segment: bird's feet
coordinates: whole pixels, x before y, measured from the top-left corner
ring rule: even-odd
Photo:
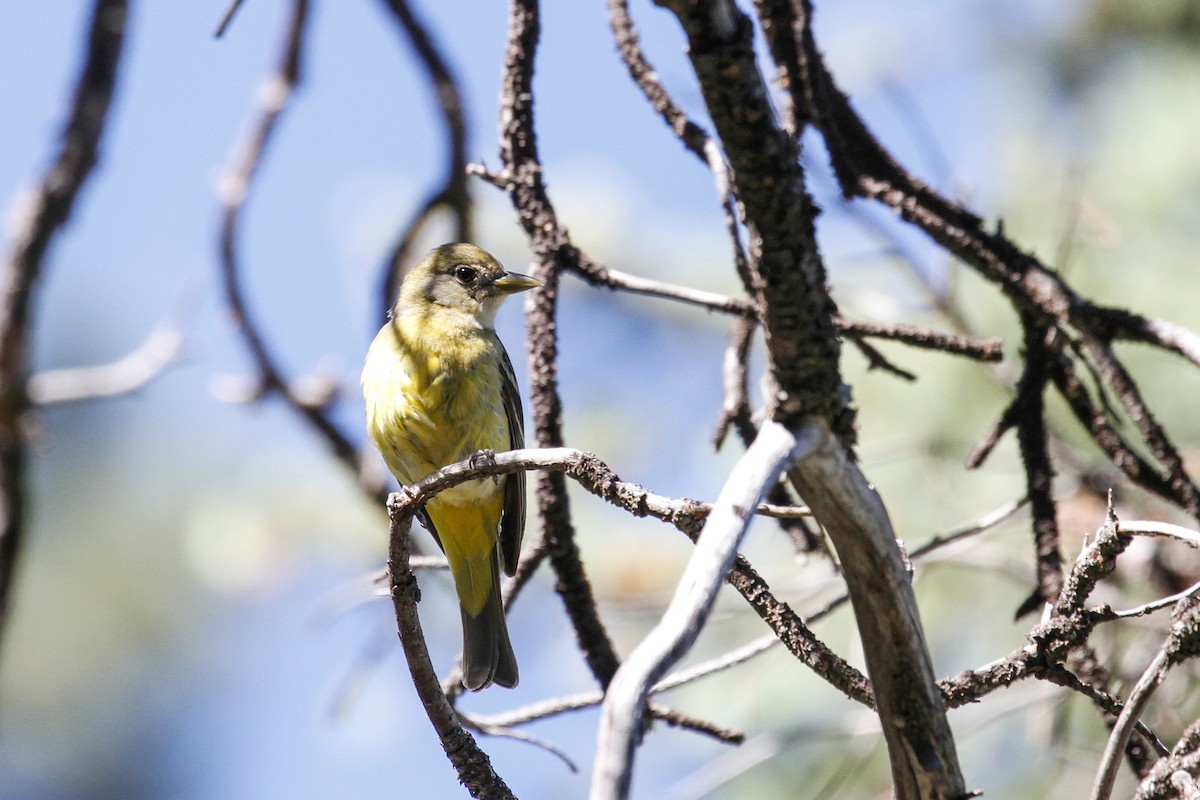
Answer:
[[[495,456],[495,451],[490,449],[482,449],[474,452],[469,458],[468,461],[469,466],[473,469],[486,465],[494,467],[496,463]],[[495,485],[499,485],[500,481],[500,477],[497,473],[492,476]]]

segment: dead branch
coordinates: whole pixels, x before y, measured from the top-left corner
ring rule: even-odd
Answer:
[[[390,308],[398,292],[402,271],[410,259],[412,247],[434,213],[442,209],[450,214],[454,223],[455,241],[469,242],[474,240],[474,206],[471,196],[467,170],[468,129],[460,83],[430,32],[417,16],[407,0],[382,0],[404,31],[435,92],[448,146],[444,171],[440,184],[430,191],[410,220],[402,229],[387,261],[381,283],[381,306],[384,311]]]
[[[559,278],[564,269],[579,262],[579,254],[559,222],[545,188],[538,154],[534,116],[533,72],[540,29],[538,0],[512,0],[500,103],[500,147],[504,184],[536,256],[533,274],[543,284],[532,291],[526,305],[534,439],[539,447],[560,447],[563,443],[561,405],[557,379],[557,341],[556,324]],[[537,489],[538,510],[547,553],[557,578],[555,585],[575,629],[579,646],[598,683],[605,688],[621,663],[598,613],[576,543],[565,482],[561,473],[539,473]]]
[[[729,576],[738,545],[747,530],[751,512],[747,511],[758,503],[794,459],[802,457],[816,443],[815,433],[803,432],[797,437],[779,423],[764,424],[754,442],[732,470],[698,538],[696,548],[660,623],[638,644],[618,672],[608,688],[602,710],[590,796],[594,800],[615,800],[628,796],[631,782],[634,752],[637,745],[651,687],[688,650],[700,632],[716,598],[717,591]]]
[[[106,364],[48,370],[33,374],[29,379],[27,388],[30,402],[42,407],[66,404],[133,393],[147,385],[182,357],[184,337],[175,323],[164,323],[155,327],[141,345],[121,358]]]
[[[76,82],[68,118],[61,135],[58,154],[38,186],[27,196],[16,219],[9,248],[2,267],[3,290],[0,294],[0,636],[8,619],[14,575],[24,536],[26,441],[25,420],[31,403],[27,392],[32,306],[47,253],[57,233],[66,224],[80,191],[98,160],[100,140],[105,130],[123,50],[128,10],[125,0],[96,0],[92,10],[85,53]]]
[[[404,502],[403,495],[393,495],[388,504],[390,519],[389,570],[392,595],[400,638],[413,681],[422,705],[461,781],[474,797],[489,800],[509,800],[514,797],[502,778],[495,773],[486,754],[479,748],[470,733],[463,729],[442,690],[430,660],[416,607],[421,595],[415,576],[409,568],[409,532],[418,505]]]
[[[335,423],[326,406],[309,402],[286,377],[251,312],[241,284],[238,239],[242,211],[256,175],[283,114],[300,80],[304,38],[309,12],[309,0],[294,0],[279,62],[261,93],[261,105],[245,139],[236,143],[224,172],[221,188],[222,209],[219,250],[222,284],[230,314],[249,351],[258,373],[259,390],[254,396],[278,395],[329,447],[335,456],[356,476],[363,475],[361,454],[354,443]],[[369,495],[382,497],[382,487],[362,486]]]

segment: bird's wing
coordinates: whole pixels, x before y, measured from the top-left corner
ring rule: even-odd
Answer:
[[[519,557],[526,516],[525,501],[526,472],[518,471],[507,476],[504,488],[504,505],[499,538],[501,559],[505,573],[510,576],[515,574]],[[520,449],[524,447],[524,425],[522,404],[512,364],[504,347],[497,339],[501,364],[501,395],[507,419],[510,438],[509,449]]]

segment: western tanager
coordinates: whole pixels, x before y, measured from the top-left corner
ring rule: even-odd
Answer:
[[[511,362],[494,329],[495,311],[506,296],[540,285],[534,278],[507,272],[493,256],[472,244],[455,243],[439,246],[407,273],[388,319],[370,347],[362,376],[369,434],[401,485],[411,485],[443,466],[470,458],[481,451],[500,451],[524,447],[523,412]],[[518,671],[508,634],[499,589],[499,567],[512,576],[517,566],[525,518],[525,475],[521,472],[462,483],[429,499],[420,516],[447,556],[462,611],[464,686],[475,691],[494,683],[508,687],[517,685]]]

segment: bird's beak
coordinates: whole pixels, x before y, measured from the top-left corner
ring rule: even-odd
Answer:
[[[525,275],[514,273],[507,273],[495,281],[494,286],[500,295],[506,295],[512,294],[528,290],[542,285],[541,281]]]

